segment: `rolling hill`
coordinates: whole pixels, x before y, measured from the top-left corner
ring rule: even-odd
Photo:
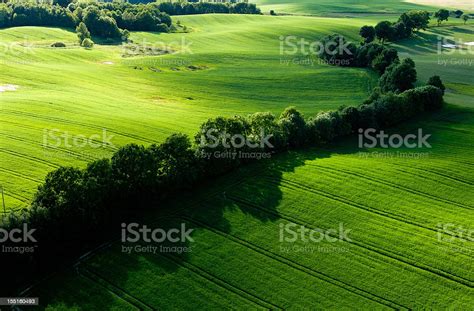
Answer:
[[[420,85],[434,74],[440,75],[447,87],[445,110],[423,116],[388,131],[401,134],[416,133],[419,128],[430,135],[431,149],[366,149],[358,147],[356,135],[325,147],[281,154],[269,160],[251,164],[193,191],[168,200],[166,212],[149,211],[140,221],[151,227],[172,227],[184,223],[193,230],[193,242],[181,244],[192,251],[181,253],[151,253],[143,249],[123,252],[128,245],[117,240],[108,242],[70,267],[47,278],[27,292],[27,296],[40,297],[42,310],[139,310],[204,308],[265,309],[302,309],[309,305],[321,309],[467,309],[474,305],[473,241],[453,240],[439,228],[450,223],[457,228],[473,228],[474,188],[474,105],[473,54],[465,49],[454,50],[438,49],[440,38],[451,38],[457,43],[474,41],[473,26],[450,20],[441,27],[435,27],[394,45],[402,56],[415,59]],[[0,184],[4,187],[7,207],[12,210],[26,207],[36,187],[48,172],[61,165],[84,166],[89,160],[110,156],[115,149],[132,141],[146,145],[161,141],[173,132],[195,133],[200,123],[211,117],[269,111],[278,114],[287,106],[294,105],[307,116],[344,105],[359,105],[378,80],[375,74],[365,69],[335,67],[319,63],[317,58],[300,55],[280,55],[281,37],[290,36],[314,41],[330,33],[340,33],[357,41],[359,27],[387,18],[394,19],[396,13],[419,6],[394,0],[366,2],[279,2],[275,10],[296,13],[357,13],[358,18],[283,16],[198,15],[176,17],[190,32],[165,34],[133,32],[129,48],[98,41],[93,50],[79,48],[74,33],[65,29],[22,27],[0,30],[0,41],[6,48],[0,50],[0,86],[16,86],[1,92],[0,131]],[[303,240],[287,243],[281,240],[282,230],[287,224],[329,233],[322,241]],[[69,138],[90,137],[101,146],[55,145],[55,137],[63,134]],[[153,56],[126,54],[138,46],[169,54]],[[49,47],[54,41],[67,43],[64,49]],[[349,231],[349,238],[342,238],[338,231],[343,227]],[[275,2],[261,0],[264,8],[274,8]],[[110,136],[110,143],[101,144],[101,134]]]

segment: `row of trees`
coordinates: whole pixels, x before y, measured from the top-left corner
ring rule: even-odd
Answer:
[[[441,9],[436,12],[435,12],[434,16],[437,20],[438,26],[444,21],[447,21],[450,16],[454,16],[456,18],[461,18],[464,22],[464,24],[466,24],[468,20],[472,18],[472,14],[470,15],[466,14],[462,11],[461,10],[449,11],[445,9]]]
[[[395,41],[410,37],[414,31],[426,30],[430,20],[430,16],[429,12],[420,10],[412,10],[401,15],[397,22],[383,21],[379,22],[375,27],[366,25],[361,28],[359,33],[363,39],[365,43],[371,43],[376,37],[380,42],[391,41]]]
[[[0,28],[16,26],[48,26],[72,28],[77,24],[78,20],[76,16],[69,10],[60,6],[54,5],[19,3],[14,4],[10,3],[4,4],[0,3]]]
[[[421,30],[426,30],[430,21],[430,14],[428,11],[416,10],[412,10],[402,14],[399,18],[397,22],[383,21],[379,22],[375,27],[366,25],[361,28],[359,33],[366,44],[374,41],[376,37],[381,43],[388,41],[395,41],[410,37],[413,32],[417,32]],[[451,12],[445,9],[441,9],[434,13],[434,17],[435,17],[439,26],[443,21],[447,21],[450,15],[453,15],[457,18],[462,18],[465,24],[470,19],[469,15],[465,14],[462,11],[458,10]]]
[[[201,2],[194,3],[191,1],[187,2],[163,2],[158,5],[160,11],[165,12],[170,15],[180,15],[201,14],[218,13],[241,14],[261,14],[261,10],[257,8],[255,4],[247,3],[211,3]]]
[[[287,150],[330,143],[333,139],[352,134],[360,128],[386,128],[407,120],[425,111],[432,111],[442,108],[444,87],[439,77],[433,76],[425,86],[413,88],[416,75],[413,61],[407,59],[401,62],[394,62],[387,67],[380,79],[379,85],[362,105],[355,107],[342,107],[335,111],[323,112],[306,119],[295,107],[289,107],[278,117],[270,113],[256,113],[246,117],[220,117],[209,120],[202,125],[193,142],[184,134],[173,134],[162,143],[146,147],[132,144],[122,147],[109,159],[96,160],[88,164],[86,168],[61,167],[47,175],[43,184],[39,187],[29,210],[20,217],[13,215],[5,229],[20,227],[25,221],[30,228],[36,229],[35,237],[38,241],[38,250],[30,254],[3,254],[0,259],[2,266],[25,266],[24,274],[15,269],[4,270],[4,277],[11,280],[21,281],[21,276],[30,275],[54,265],[96,244],[104,238],[104,234],[123,217],[130,219],[138,207],[151,205],[159,209],[161,200],[228,171],[253,160],[248,158],[214,156],[215,152],[240,152],[244,151],[277,153]],[[239,136],[253,145],[269,135],[268,144],[251,147],[245,146],[236,146],[231,143],[231,137]],[[219,145],[210,145],[206,135],[211,130],[218,138]],[[15,285],[8,283],[10,291]]]
[[[146,147],[133,144],[122,147],[110,159],[103,159],[92,162],[84,169],[62,167],[48,174],[44,182],[38,189],[29,212],[28,220],[33,228],[44,228],[50,236],[60,237],[69,241],[70,236],[84,231],[84,226],[93,229],[111,220],[119,208],[132,209],[138,202],[152,198],[166,198],[178,190],[191,187],[199,180],[203,180],[223,173],[251,160],[238,158],[202,157],[202,155],[222,151],[236,152],[249,150],[274,153],[306,146],[315,146],[328,143],[339,137],[348,135],[360,128],[385,128],[409,119],[424,111],[433,111],[443,107],[443,87],[440,78],[435,76],[431,78],[428,85],[416,88],[405,85],[406,90],[398,89],[394,92],[385,92],[383,87],[375,89],[372,95],[359,107],[342,107],[335,111],[321,112],[307,120],[295,107],[288,107],[278,118],[270,113],[257,113],[244,117],[217,117],[204,123],[194,138],[194,145],[186,135],[175,134],[167,138],[162,144]],[[231,139],[237,135],[252,143],[261,142],[262,135],[271,136],[269,144],[251,148],[247,146],[232,146]],[[211,146],[204,134],[210,130],[216,133],[219,143]],[[397,77],[399,70],[395,69],[387,71],[384,75]],[[411,66],[411,61],[405,61],[397,66]]]
[[[157,3],[135,5],[128,3],[96,3],[82,2],[80,3],[71,3],[66,7],[54,4],[12,3],[0,4],[0,28],[15,26],[51,26],[73,28],[77,26],[82,22],[86,25],[91,35],[100,37],[116,39],[127,37],[128,30],[152,31],[161,32],[168,32],[172,22],[170,16],[166,13],[160,11]]]
[[[145,31],[168,32],[172,24],[171,15],[218,13],[261,14],[255,4],[241,3],[197,3],[177,2],[173,3],[167,2],[162,3],[134,4],[126,2],[74,2],[66,1],[54,1],[54,4],[38,3],[28,3],[16,2],[0,3],[0,28],[16,26],[50,26],[72,28],[76,27],[81,22],[85,23],[92,35],[115,39],[123,37],[123,29]]]

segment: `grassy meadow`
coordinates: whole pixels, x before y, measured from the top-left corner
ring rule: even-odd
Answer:
[[[419,127],[431,135],[432,148],[417,150],[358,149],[356,135],[327,147],[287,153],[244,167],[197,190],[166,202],[168,214],[144,214],[142,223],[157,227],[185,224],[194,229],[190,253],[123,253],[123,243],[114,240],[73,266],[46,279],[26,293],[30,297],[40,297],[41,309],[68,310],[287,309],[381,310],[386,309],[443,309],[469,310],[474,304],[474,242],[440,240],[439,225],[449,223],[466,228],[474,228],[474,76],[474,52],[464,49],[453,51],[438,48],[440,37],[460,42],[474,42],[474,26],[451,18],[447,23],[417,34],[412,38],[393,44],[401,56],[414,58],[420,85],[437,73],[446,85],[447,108],[389,130],[394,133],[415,133]],[[163,56],[127,56],[123,46],[99,42],[89,51],[78,46],[75,33],[67,29],[32,27],[0,28],[0,86],[14,85],[17,89],[0,92],[0,183],[4,190],[7,210],[26,208],[46,173],[62,165],[85,166],[88,161],[109,156],[119,147],[132,142],[147,145],[160,142],[175,131],[195,135],[200,124],[211,117],[270,111],[278,115],[286,106],[294,105],[307,116],[344,105],[359,105],[377,83],[377,75],[366,69],[329,66],[307,55],[280,55],[281,36],[293,36],[313,41],[334,32],[359,42],[358,28],[386,19],[393,20],[403,11],[420,8],[435,10],[436,2],[424,7],[421,1],[314,1],[258,0],[262,11],[273,9],[292,16],[209,15],[175,16],[190,32],[162,34],[132,31],[133,43],[172,52]],[[338,238],[338,242],[280,242],[281,226],[290,223],[323,230],[338,229],[341,222],[350,232],[350,241]],[[55,145],[51,133],[72,138],[93,137],[98,146]],[[66,42],[67,48],[50,48],[53,42]],[[102,135],[109,137],[109,143],[102,143]]]

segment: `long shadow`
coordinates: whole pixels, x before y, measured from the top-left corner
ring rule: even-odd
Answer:
[[[161,202],[159,206],[166,206],[166,210],[148,208],[144,216],[134,220],[151,228],[161,228],[165,230],[179,228],[184,224],[195,233],[214,229],[225,234],[231,233],[233,229],[226,217],[227,213],[237,210],[263,223],[277,221],[281,218],[278,209],[283,197],[281,183],[287,173],[291,173],[305,166],[306,162],[326,159],[334,155],[354,154],[366,151],[357,146],[358,136],[354,135],[326,146],[297,151],[291,151],[276,155],[272,159],[259,161],[240,168],[229,174],[210,181],[165,202]],[[154,291],[165,290],[170,278],[165,277],[189,269],[191,274],[202,274],[206,277],[213,278],[202,271],[195,270],[187,265],[193,255],[192,251],[175,252],[177,251],[151,253],[123,252],[123,246],[133,246],[137,244],[116,241],[111,247],[103,250],[82,264],[80,268],[91,270],[105,280],[142,302],[150,304],[154,308],[158,308],[160,300],[147,296],[147,301],[141,297],[142,292],[149,292],[152,285]],[[468,123],[474,118],[474,110],[454,107],[447,110],[423,116],[388,131],[401,134],[412,132],[421,126],[426,126],[435,138],[445,130],[437,127],[441,123],[447,127],[451,123]],[[160,243],[141,243],[153,246],[193,248],[193,242],[187,241],[176,243],[166,242]],[[137,283],[137,275],[147,275],[152,279],[142,283]],[[66,305],[71,306],[71,300],[63,299]],[[194,299],[183,293],[182,299]],[[199,234],[195,234],[195,239],[199,239]],[[438,152],[435,147],[432,152]]]
[[[428,53],[432,54],[436,54],[438,51],[439,37],[444,37],[445,38],[442,44],[448,43],[457,44],[456,40],[455,33],[470,33],[470,31],[466,29],[457,27],[453,27],[449,29],[430,28],[431,33],[423,32],[419,32],[413,35],[413,37],[399,41],[396,45],[400,53],[413,53],[424,54]]]

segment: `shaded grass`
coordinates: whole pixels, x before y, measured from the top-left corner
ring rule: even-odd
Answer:
[[[269,303],[275,308],[298,309],[310,306],[344,309],[372,309],[467,308],[473,303],[472,286],[474,279],[472,262],[473,242],[456,239],[450,241],[450,235],[439,233],[439,225],[449,223],[468,228],[473,227],[474,191],[472,152],[474,110],[450,106],[444,110],[391,130],[395,133],[413,133],[419,128],[432,135],[432,148],[412,150],[358,149],[356,136],[345,139],[330,147],[281,154],[271,160],[252,164],[216,181],[213,186],[189,196],[171,200],[168,204],[174,220],[153,222],[153,212],[145,218],[151,227],[173,227],[184,221],[193,231],[192,252],[179,254],[122,254],[120,241],[91,258],[81,266],[92,269],[117,287],[155,307],[186,309],[185,301],[194,301],[203,293],[217,293],[216,286],[228,292],[227,297],[241,296],[236,302],[257,298],[262,305]],[[336,229],[342,224],[349,231],[350,240],[341,239],[336,232],[330,235],[337,240],[280,242],[280,226],[290,223],[302,224],[307,228]],[[196,302],[200,307],[211,308],[227,300],[210,295],[206,300]],[[429,154],[424,158],[415,159],[400,156],[400,152]],[[175,292],[183,293],[183,300],[156,299],[157,292],[164,297],[175,297]],[[42,287],[47,292],[52,285],[45,283]],[[58,294],[55,299],[72,299]]]

